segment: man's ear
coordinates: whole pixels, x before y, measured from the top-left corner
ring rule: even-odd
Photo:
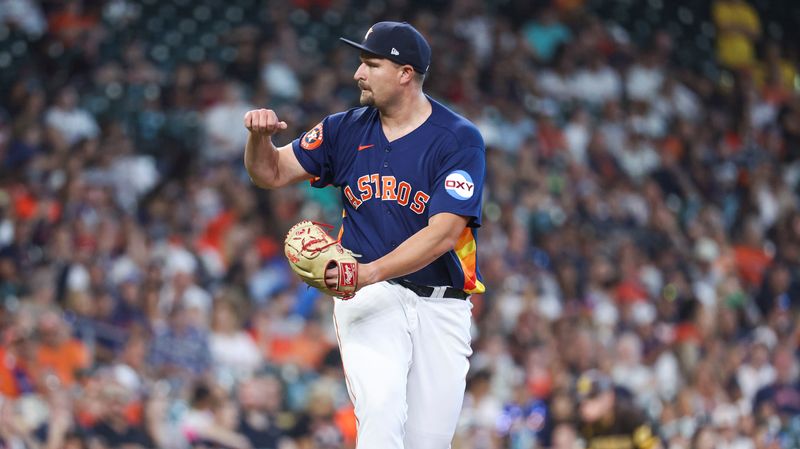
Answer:
[[[409,65],[401,66],[400,78],[401,84],[405,84],[413,81],[415,72],[413,68]]]

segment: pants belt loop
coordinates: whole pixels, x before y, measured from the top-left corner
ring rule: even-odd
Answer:
[[[445,286],[439,286],[433,288],[433,292],[431,296],[433,298],[443,298],[444,296],[445,291],[447,287]]]

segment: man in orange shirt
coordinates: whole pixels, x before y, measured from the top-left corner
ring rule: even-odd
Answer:
[[[36,354],[37,365],[43,378],[39,379],[49,385],[50,381],[47,374],[54,374],[62,386],[71,386],[75,381],[76,375],[80,370],[88,368],[90,364],[89,353],[83,344],[70,336],[68,326],[56,311],[47,311],[39,318],[37,330],[40,340],[40,344]]]

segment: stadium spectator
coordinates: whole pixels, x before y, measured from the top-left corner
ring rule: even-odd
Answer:
[[[232,301],[217,297],[212,312],[212,322],[209,340],[211,356],[214,368],[223,378],[233,378],[237,380],[249,379],[262,363],[262,357],[251,336],[244,331],[240,323],[239,313],[236,305]]]
[[[160,329],[156,329],[151,345],[148,357],[148,365],[156,376],[168,379],[179,385],[198,378],[207,373],[211,366],[211,357],[206,330],[200,329],[190,323],[189,310],[182,304],[178,303],[173,305],[169,313],[169,319],[166,326]]]
[[[49,133],[49,142],[59,150],[65,150],[84,139],[93,139],[97,137],[100,131],[94,117],[85,110],[78,107],[78,95],[74,87],[68,86],[60,90],[55,104],[47,110],[45,117],[45,123],[48,127]]]
[[[59,313],[54,310],[48,310],[38,320],[36,331],[38,339],[35,364],[36,376],[49,388],[55,388],[54,385],[72,386],[75,382],[81,371],[89,367],[91,363],[88,352],[82,343],[72,338],[70,334],[70,330]]]
[[[245,435],[254,447],[279,447],[282,441],[286,439],[291,425],[292,417],[284,411],[283,388],[279,380],[273,376],[258,376],[247,380],[241,383],[238,392],[238,401],[242,408],[238,429],[241,434]]]
[[[242,87],[229,81],[225,87],[222,100],[209,108],[204,115],[204,128],[208,134],[205,138],[206,144],[204,151],[205,157],[215,160],[221,159],[225,161],[238,161],[241,150],[246,142],[247,136],[245,132],[239,133],[233,131],[240,123],[242,118],[247,111],[252,110],[254,106],[245,101]]]
[[[524,27],[522,32],[535,56],[543,62],[550,62],[558,47],[572,37],[570,31],[564,24],[560,22],[556,9],[549,5],[544,7],[539,11],[535,20],[533,20]]]
[[[775,381],[758,390],[753,401],[753,411],[755,415],[764,418],[776,415],[782,418],[786,418],[800,414],[800,377],[798,373],[798,362],[792,348],[782,347],[776,349],[773,358],[773,365],[775,369]]]

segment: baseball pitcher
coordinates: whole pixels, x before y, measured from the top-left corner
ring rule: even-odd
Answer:
[[[353,76],[359,87],[361,107],[330,115],[290,144],[277,148],[271,137],[287,126],[271,109],[250,110],[243,119],[250,133],[243,160],[253,183],[264,188],[274,188],[309,179],[314,187],[339,186],[345,206],[340,238],[334,240],[322,226],[305,220],[291,229],[286,237],[285,252],[291,266],[306,282],[335,296],[334,319],[350,397],[354,403],[358,426],[357,449],[449,449],[461,408],[470,353],[470,295],[485,291],[477,263],[477,229],[481,223],[481,199],[485,173],[485,146],[475,125],[426,95],[421,88],[431,60],[431,48],[423,36],[408,23],[380,22],[371,27],[360,44],[343,38],[345,43],[359,49],[361,62]]]

